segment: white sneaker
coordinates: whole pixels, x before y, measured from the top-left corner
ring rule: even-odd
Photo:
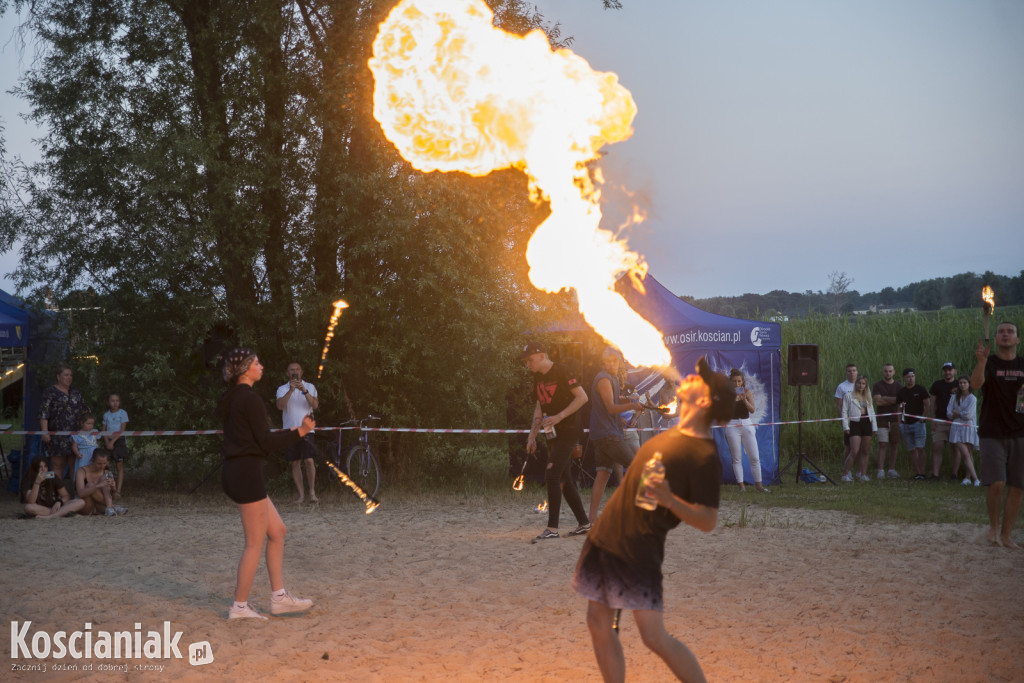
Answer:
[[[266,620],[269,619],[255,610],[247,603],[243,608],[237,608],[233,604],[229,611],[228,620],[252,618]]]
[[[879,480],[881,480],[885,479],[886,475],[885,470],[878,470],[877,473],[877,477],[875,477]]]
[[[271,613],[274,615],[281,615],[299,613],[309,610],[313,605],[312,600],[295,597],[286,592],[284,596],[279,597],[271,595]]]
[[[887,476],[890,478],[896,479],[900,478],[900,476],[898,472],[894,469],[889,469],[887,472]]]
[[[858,473],[856,476],[858,480],[862,482],[866,482],[870,481],[870,479],[867,475]]]
[[[117,515],[123,515],[127,513],[127,509],[121,506],[116,505],[112,507]]]
[[[114,508],[115,507],[107,507],[105,511],[105,516],[114,516],[117,514]]]
[[[969,477],[965,477],[962,481],[961,484],[965,486],[969,486],[972,485],[971,479]]]
[[[852,473],[847,473],[843,475],[842,474],[841,481],[846,482],[850,482],[852,483],[854,481]]]
[[[976,479],[973,484],[975,487],[979,487],[981,486],[980,481],[980,479]]]

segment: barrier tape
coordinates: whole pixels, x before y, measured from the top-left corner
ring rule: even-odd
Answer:
[[[483,429],[429,428],[398,428],[366,427],[361,430],[367,432],[416,433],[449,434],[481,434],[490,435],[513,434],[530,434],[530,429]],[[153,431],[122,431],[118,436],[186,436],[223,434],[223,430],[157,430]],[[4,430],[0,434],[5,435],[34,435],[69,436],[78,435],[101,436],[112,436],[117,432],[101,431],[48,431]],[[797,421],[764,422],[749,426],[781,426],[841,421],[841,418],[822,418]],[[345,426],[343,427],[316,427],[315,432],[359,430],[359,427]],[[638,432],[661,432],[666,428],[627,428],[623,431]],[[920,416],[918,420],[955,425],[952,421]],[[713,429],[724,429],[727,425],[714,425]],[[283,429],[272,429],[273,432],[288,431]]]

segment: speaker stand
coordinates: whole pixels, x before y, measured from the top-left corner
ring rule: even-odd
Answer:
[[[782,478],[785,473],[794,463],[796,464],[795,483],[799,483],[802,469],[802,465],[804,461],[816,472],[823,477],[830,483],[837,486],[838,484],[833,480],[815,463],[803,452],[802,445],[802,385],[798,385],[798,450],[796,455],[790,458],[789,462],[779,471],[772,484],[778,483],[782,484]]]

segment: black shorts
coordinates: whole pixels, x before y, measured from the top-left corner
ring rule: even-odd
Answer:
[[[287,461],[292,462],[302,459],[314,459],[317,453],[314,437],[311,432],[287,448],[284,454]]]
[[[663,583],[660,568],[646,568],[630,564],[617,556],[594,545],[586,539],[571,584],[573,590],[582,597],[603,604],[612,609],[646,610],[663,611]]]
[[[850,422],[850,436],[869,437],[872,435],[872,426],[869,418],[864,417],[859,420]]]
[[[222,486],[226,495],[238,504],[245,504],[259,501],[267,497],[264,479],[264,471],[265,459],[261,456],[238,456],[225,459],[222,468]]]
[[[127,459],[128,451],[126,444],[126,439],[122,436],[115,441],[111,450],[110,460],[114,462],[123,462]]]

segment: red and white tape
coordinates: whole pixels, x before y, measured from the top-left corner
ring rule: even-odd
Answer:
[[[446,428],[398,428],[368,427],[361,430],[368,432],[450,434],[481,434],[490,435],[513,434],[530,434],[530,429],[468,429]],[[186,436],[223,434],[223,430],[149,430],[145,431],[121,431],[119,436]],[[6,430],[0,432],[4,435],[39,435],[48,434],[52,436],[86,435],[97,436],[113,436],[115,432],[92,430],[94,431],[52,431]],[[797,421],[763,422],[753,426],[777,426],[833,422],[840,421],[842,418],[822,418]],[[350,426],[342,427],[317,427],[315,431],[319,432],[357,430],[361,428]],[[629,428],[625,431],[642,432],[652,432],[664,431],[664,428]],[[954,422],[921,416],[919,420],[948,424],[954,424]],[[725,428],[725,425],[715,425],[716,429]],[[286,431],[281,428],[270,431]]]

